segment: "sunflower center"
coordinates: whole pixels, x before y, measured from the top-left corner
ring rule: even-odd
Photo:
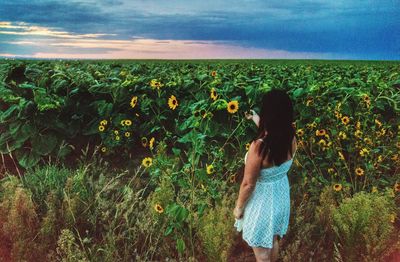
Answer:
[[[171,102],[175,105],[176,104],[176,100],[174,100]]]
[[[235,107],[233,104],[229,107],[232,109],[236,108]]]

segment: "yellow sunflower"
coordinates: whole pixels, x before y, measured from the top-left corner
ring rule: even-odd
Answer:
[[[214,170],[214,168],[212,164],[210,165],[206,164],[207,174],[212,174]]]
[[[365,175],[364,174],[364,170],[362,168],[358,167],[355,169],[356,175],[361,176]]]
[[[365,156],[369,154],[369,150],[366,148],[362,148],[359,152],[360,156]]]
[[[128,119],[126,121],[125,119],[125,124],[126,126],[130,126],[132,123],[132,121]]]
[[[362,134],[363,134],[362,131],[358,130],[356,130],[355,133],[354,133],[357,138],[361,138]]]
[[[356,125],[356,129],[360,129],[361,128],[361,124],[360,121],[357,121]]]
[[[118,130],[114,130],[114,134],[117,135],[119,134],[119,131]]]
[[[126,131],[128,132],[125,132],[125,136],[128,137],[130,136],[130,132]]]
[[[375,123],[378,127],[379,129],[382,125],[382,123],[377,119],[374,120]]]
[[[120,124],[123,126],[125,126],[125,121],[127,120],[121,120]]]
[[[154,209],[157,211],[155,212],[162,213],[163,213],[164,210],[160,204],[156,204],[154,207]]]
[[[337,118],[338,119],[342,117],[342,114],[340,112],[336,111],[334,111],[336,119]]]
[[[343,116],[341,119],[343,124],[347,125],[350,121],[349,117],[347,116]]]
[[[345,138],[346,140],[347,136],[345,132],[341,131],[340,131],[338,135],[340,139],[344,140]]]
[[[299,136],[303,136],[304,134],[304,133],[303,129],[298,129],[296,132],[297,135]]]
[[[158,82],[157,79],[152,79],[150,82],[150,86],[154,89],[155,88],[157,84],[156,83]]]
[[[106,147],[102,147],[101,150],[102,152],[106,152]]]
[[[316,136],[324,136],[326,133],[325,129],[320,129],[322,130],[316,130]]]
[[[150,167],[152,164],[152,158],[148,157],[145,157],[142,161],[142,165],[145,167]]]
[[[246,149],[248,152],[250,145],[250,143],[246,143]]]
[[[335,191],[340,191],[342,189],[342,185],[340,184],[335,184],[334,183],[333,188]]]
[[[153,149],[155,139],[156,138],[152,137],[149,142],[149,148],[152,149]]]
[[[234,174],[229,177],[229,182],[234,183],[236,181],[236,177]]]
[[[308,98],[306,102],[306,106],[310,106],[313,102],[313,98]]]
[[[138,97],[137,96],[133,96],[131,99],[131,100],[130,104],[133,109],[136,105],[138,100]]]
[[[368,95],[364,94],[363,96],[363,100],[368,103],[370,102],[370,97]]]
[[[211,74],[211,76],[215,77],[217,74],[217,72],[216,71],[212,71]]]
[[[146,148],[148,141],[146,137],[142,137],[141,140],[141,142],[144,148],[145,146]]]
[[[367,144],[372,145],[373,143],[371,139],[367,137],[365,139],[364,137],[364,142]]]
[[[175,96],[173,95],[172,94],[168,100],[168,104],[171,109],[176,110],[174,109],[178,106],[178,102]]]
[[[231,101],[227,104],[227,108],[228,112],[233,114],[233,113],[237,112],[239,107],[238,102],[239,101],[234,100],[232,101]]]
[[[334,168],[328,168],[328,173],[330,174],[334,173],[335,169],[334,171]]]
[[[98,128],[100,132],[103,132],[105,129],[106,128],[102,125],[101,124]]]
[[[107,123],[107,120],[102,120],[100,123],[100,125],[107,125],[108,121]]]
[[[339,157],[341,160],[345,160],[344,156],[342,152],[338,152],[339,156]]]
[[[379,155],[377,161],[378,162],[382,162],[383,160],[383,156],[381,155]]]
[[[115,140],[119,141],[120,140],[120,136],[116,135],[118,136],[115,136]]]
[[[216,92],[215,88],[211,88],[210,95],[211,99],[213,99],[215,101],[216,100],[218,96]]]
[[[326,141],[324,139],[320,139],[318,143],[320,146],[326,146]]]
[[[374,193],[378,192],[377,187],[375,186],[373,186],[371,192]]]

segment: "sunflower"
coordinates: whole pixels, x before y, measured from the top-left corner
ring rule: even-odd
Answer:
[[[361,124],[360,121],[357,121],[356,125],[356,129],[360,129],[361,128]]]
[[[126,121],[125,119],[125,124],[126,126],[130,126],[132,123],[132,121],[128,119]]]
[[[374,120],[375,123],[378,127],[379,129],[382,125],[382,123],[377,119]]]
[[[146,137],[142,137],[141,140],[141,142],[144,148],[145,146],[146,148],[148,141]]]
[[[306,106],[310,106],[313,102],[313,98],[311,97],[312,98],[308,98],[306,102]]]
[[[320,139],[318,143],[320,146],[326,146],[326,141],[324,139]]]
[[[114,130],[114,134],[117,135],[119,134],[119,131],[118,130]]]
[[[384,135],[386,134],[386,129],[384,128],[381,129],[381,134]]]
[[[121,120],[120,124],[123,126],[125,126],[125,121],[127,120]]]
[[[215,77],[217,74],[217,72],[216,71],[212,71],[211,74],[211,76]]]
[[[216,88],[211,88],[210,95],[211,99],[213,99],[215,101],[217,98],[218,97],[216,92],[215,89]]]
[[[146,167],[150,167],[152,164],[152,158],[148,157],[145,157],[142,161],[142,165]]]
[[[107,125],[108,121],[107,123],[107,120],[102,120],[100,123],[100,125]]]
[[[130,136],[130,132],[126,131],[128,132],[125,132],[125,136],[128,137]]]
[[[355,169],[356,175],[361,176],[365,175],[364,174],[364,170],[361,168],[359,167]]]
[[[229,182],[234,183],[236,181],[236,177],[234,174],[229,177]]]
[[[227,104],[227,108],[228,112],[233,114],[233,113],[237,112],[239,107],[238,105],[238,101],[234,100],[232,101],[231,101]]]
[[[362,134],[363,134],[362,131],[358,130],[356,130],[354,134],[357,138],[361,138]]]
[[[138,100],[138,97],[137,96],[133,96],[131,99],[131,100],[130,104],[133,109],[136,105]]]
[[[379,155],[377,161],[378,162],[382,162],[383,160],[383,156],[381,155]]]
[[[328,168],[328,173],[330,174],[334,173],[335,169],[334,171],[334,168]]]
[[[157,79],[152,79],[150,82],[150,86],[154,89],[156,87]]]
[[[320,129],[322,130],[316,130],[316,135],[319,136],[324,136],[326,133],[325,129]]]
[[[250,146],[250,143],[246,143],[246,151],[248,151]]]
[[[175,96],[173,95],[172,94],[168,100],[168,104],[171,109],[176,110],[174,109],[178,106],[178,102]]]
[[[368,103],[370,102],[370,97],[366,94],[363,95],[363,100]]]
[[[365,156],[369,154],[369,150],[366,148],[362,148],[364,149],[361,149],[359,153],[360,155],[361,156]]]
[[[400,190],[400,184],[396,182],[394,186],[394,190],[395,192],[399,192]]]
[[[342,185],[340,184],[335,184],[334,183],[333,188],[335,191],[340,191],[342,189]]]
[[[214,168],[212,164],[210,165],[206,164],[207,174],[212,174],[214,170]]]
[[[350,120],[348,116],[343,116],[341,119],[343,124],[347,125],[348,124]]]
[[[373,186],[371,192],[374,193],[378,192],[377,187],[375,186]]]
[[[365,139],[364,137],[364,142],[367,144],[372,145],[373,143],[371,139],[367,137]]]
[[[162,213],[163,213],[164,210],[160,204],[156,204],[154,207],[154,209],[157,211],[155,212]]]
[[[304,130],[302,129],[298,129],[296,132],[297,135],[299,136],[303,136],[304,134]]]
[[[106,152],[106,147],[102,147],[101,150],[102,152]]]
[[[339,157],[341,160],[345,160],[344,156],[342,152],[338,152],[339,156]]]
[[[149,142],[149,148],[152,149],[153,149],[155,139],[156,138],[152,137]]]
[[[338,119],[342,117],[342,114],[340,112],[336,111],[334,111],[336,119],[337,118]]]
[[[338,135],[340,139],[344,140],[345,138],[346,140],[347,136],[345,132],[341,131],[340,131]]]
[[[98,127],[99,131],[103,132],[105,129],[106,128],[102,125],[101,125]]]
[[[115,136],[115,140],[119,141],[120,140],[120,136],[116,135],[118,136]]]

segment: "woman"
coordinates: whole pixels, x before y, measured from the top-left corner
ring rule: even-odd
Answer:
[[[283,90],[275,89],[263,95],[260,117],[252,110],[253,114],[246,114],[246,118],[253,120],[258,127],[258,136],[251,144],[245,158],[244,178],[241,184],[239,194],[234,211],[235,225],[238,231],[242,231],[242,237],[253,249],[257,261],[273,261],[277,259],[279,245],[277,235],[281,238],[286,234],[289,222],[290,210],[290,190],[287,173],[292,164],[295,151],[297,147],[293,122],[293,106],[289,97]]]

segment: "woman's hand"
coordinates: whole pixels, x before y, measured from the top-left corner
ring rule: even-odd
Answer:
[[[260,118],[257,113],[253,110],[250,110],[251,114],[247,112],[245,112],[245,115],[246,119],[251,120],[255,121],[254,122],[257,126],[258,128],[259,124]]]
[[[233,213],[235,218],[238,219],[242,218],[243,214],[244,208],[243,208],[236,206],[234,209]]]

